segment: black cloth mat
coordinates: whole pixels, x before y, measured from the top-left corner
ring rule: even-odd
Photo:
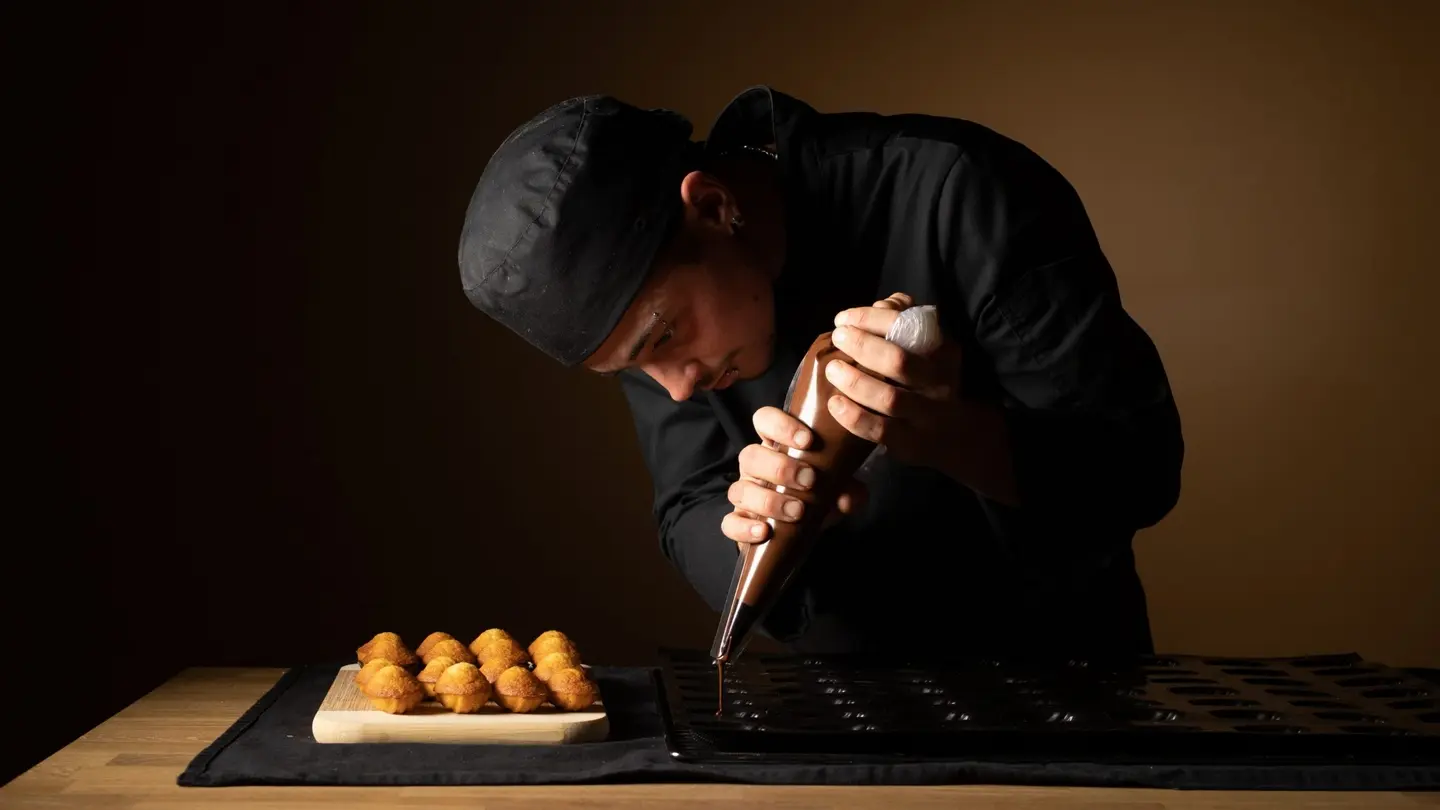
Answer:
[[[1440,762],[1431,767],[1359,767],[1342,764],[1299,767],[1258,763],[1252,766],[1121,766],[1079,762],[1022,764],[975,761],[920,761],[908,763],[795,765],[743,764],[712,766],[676,761],[668,752],[657,707],[655,673],[648,669],[595,667],[593,671],[608,711],[612,734],[606,742],[558,746],[406,744],[318,744],[311,737],[311,720],[335,678],[339,663],[293,668],[226,732],[198,755],[176,781],[186,787],[253,785],[406,786],[435,785],[508,785],[702,782],[789,785],[893,785],[990,784],[1175,788],[1179,789],[1412,790],[1440,788]]]

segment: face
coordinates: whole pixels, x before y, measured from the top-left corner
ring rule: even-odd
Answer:
[[[774,329],[773,296],[774,263],[767,260],[762,228],[735,222],[742,214],[734,194],[715,178],[696,172],[687,177],[682,187],[686,216],[677,234],[659,256],[650,277],[614,331],[585,365],[595,371],[609,375],[627,368],[638,368],[664,387],[675,401],[684,401],[700,390],[721,390],[739,380],[760,376],[771,363]]]

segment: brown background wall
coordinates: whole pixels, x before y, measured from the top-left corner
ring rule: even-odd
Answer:
[[[20,501],[37,519],[6,579],[44,589],[5,613],[12,634],[32,649],[81,633],[108,673],[61,669],[45,691],[77,695],[58,716],[7,701],[6,720],[34,730],[12,765],[30,763],[185,664],[286,664],[342,656],[376,630],[567,629],[600,661],[649,662],[657,645],[707,645],[714,620],[660,558],[649,513],[649,486],[617,387],[557,368],[467,307],[453,262],[459,219],[481,167],[507,130],[560,97],[598,91],[689,113],[702,136],[722,104],[748,84],[767,82],[826,110],[920,111],[974,118],[1030,144],[1064,171],[1084,195],[1132,311],[1160,345],[1179,396],[1189,450],[1182,503],[1169,519],[1137,540],[1160,646],[1166,650],[1261,655],[1353,650],[1397,664],[1440,665],[1440,561],[1433,316],[1437,292],[1436,3],[1137,2],[948,3],[900,0],[862,6],[737,1],[726,3],[359,3],[131,5],[38,22],[22,92],[34,105],[42,184],[32,195],[42,252],[25,276],[49,288],[21,308],[45,316],[38,413],[54,430],[20,437],[43,440]]]

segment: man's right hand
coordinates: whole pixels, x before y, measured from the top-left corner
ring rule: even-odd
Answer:
[[[792,496],[774,491],[774,486],[782,486],[789,490],[806,490],[815,484],[815,470],[775,447],[781,446],[805,450],[812,438],[811,431],[799,420],[779,408],[765,407],[754,413],[753,424],[763,442],[745,447],[739,455],[740,479],[729,487],[728,499],[736,508],[722,520],[722,533],[736,543],[760,543],[770,538],[770,528],[765,519],[794,523],[800,519],[807,505]],[[851,481],[843,489],[825,523],[827,527],[858,508],[865,495],[864,486],[857,481]]]

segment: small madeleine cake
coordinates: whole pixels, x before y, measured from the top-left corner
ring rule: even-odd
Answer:
[[[378,670],[367,682],[362,691],[376,709],[393,714],[403,714],[415,708],[424,700],[425,692],[415,676],[401,666],[391,664]]]
[[[429,634],[415,650],[415,654],[423,660],[428,662],[430,649],[440,641],[454,638],[451,634],[437,631]]]
[[[511,712],[520,713],[532,712],[542,706],[548,696],[545,685],[537,679],[530,670],[522,666],[513,666],[503,671],[494,682],[494,698],[497,703]]]
[[[549,679],[547,686],[551,703],[560,709],[570,711],[582,710],[594,704],[599,697],[598,685],[580,668],[566,668],[554,672]]]
[[[552,653],[561,652],[568,653],[577,663],[581,660],[578,649],[570,639],[559,631],[547,631],[535,639],[528,648],[532,660],[537,661]]]
[[[525,664],[530,659],[524,649],[514,640],[500,639],[483,648],[478,659],[487,678],[493,682],[501,672],[514,666]]]
[[[490,682],[484,678],[477,667],[470,663],[460,662],[447,667],[440,676],[435,685],[436,696],[445,707],[456,713],[472,713],[478,711],[490,700],[492,689]]]
[[[399,635],[391,632],[383,632],[376,635],[368,642],[360,647],[356,651],[358,662],[363,665],[373,658],[382,658],[390,661],[397,666],[408,667],[418,662],[417,658],[404,644]]]
[[[538,635],[530,644],[530,649],[533,650],[538,643],[555,639],[569,640],[563,632],[556,630],[547,630]]]
[[[432,646],[426,655],[422,655],[422,660],[428,663],[430,659],[437,657],[449,658],[454,662],[477,663],[474,655],[465,645],[455,639],[445,639],[439,641]]]
[[[534,672],[537,678],[543,682],[547,682],[553,673],[564,669],[580,667],[580,662],[576,657],[566,652],[553,652],[537,660]]]
[[[427,695],[432,698],[437,697],[434,687],[440,676],[445,670],[457,662],[453,659],[443,656],[434,656],[426,664],[424,668],[416,677]]]
[[[393,666],[394,662],[381,658],[371,658],[355,673],[355,682],[358,686],[363,687],[375,673],[387,666]]]
[[[492,628],[482,632],[469,644],[469,649],[477,658],[477,663],[484,663],[479,657],[484,648],[499,640],[515,641],[510,634],[501,628]]]

